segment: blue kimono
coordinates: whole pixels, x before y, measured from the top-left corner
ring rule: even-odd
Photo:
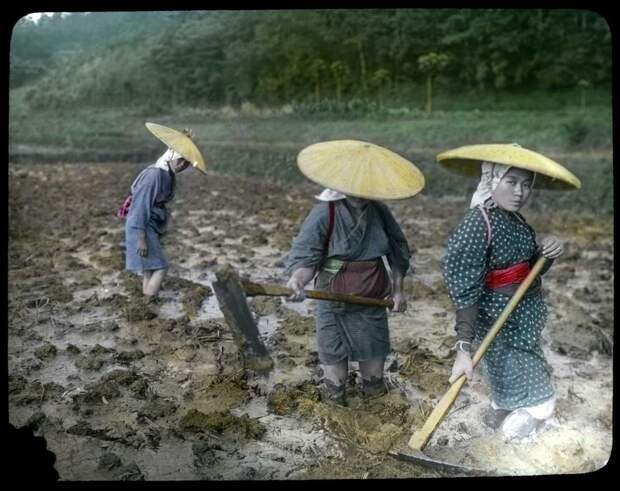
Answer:
[[[126,241],[126,270],[141,274],[146,270],[154,270],[167,268],[168,262],[160,243],[160,237],[165,233],[168,217],[168,213],[164,204],[174,199],[175,185],[175,174],[171,171],[166,171],[151,165],[143,170],[134,181],[131,187],[132,199],[125,225]],[[144,230],[147,248],[147,255],[143,258],[137,253],[138,237],[138,230]]]
[[[337,200],[335,204],[334,228],[328,248],[324,248],[328,227],[328,203],[324,202],[315,205],[307,217],[294,241],[287,260],[287,273],[302,267],[315,268],[319,272],[315,282],[315,288],[326,289],[335,272],[327,267],[330,259],[345,261],[367,261],[385,256],[391,267],[405,274],[410,266],[410,252],[406,238],[387,206],[375,200],[368,203],[364,219],[356,223],[346,200]],[[319,358],[322,364],[334,364],[346,359],[354,362],[387,357],[390,350],[390,344],[386,309],[382,307],[363,306],[329,301],[317,301],[316,314],[316,330]]]

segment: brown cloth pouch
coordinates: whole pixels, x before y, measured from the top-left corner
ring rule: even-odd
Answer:
[[[355,295],[373,298],[383,298],[390,294],[391,288],[389,277],[382,260],[380,259],[371,261],[359,261],[345,262],[337,273],[330,282],[329,290],[334,293],[338,293]]]

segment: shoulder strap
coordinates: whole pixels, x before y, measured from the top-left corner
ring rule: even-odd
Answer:
[[[492,231],[490,221],[486,210],[482,204],[481,203],[478,207],[485,221],[487,229],[487,246],[489,246],[491,242],[492,236]]]
[[[328,229],[326,238],[324,244],[324,250],[327,252],[331,238],[334,226],[334,222],[335,206],[333,201],[329,201],[328,204],[329,215],[328,216]]]

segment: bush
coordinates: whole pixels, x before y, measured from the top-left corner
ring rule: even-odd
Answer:
[[[589,133],[589,128],[587,124],[580,118],[573,118],[573,119],[563,124],[562,126],[566,132],[568,144],[571,147],[576,147],[583,143],[586,139]]]
[[[309,117],[328,118],[337,118],[356,119],[373,118],[389,116],[389,110],[379,106],[376,101],[354,98],[348,101],[339,103],[332,99],[324,99],[318,102],[299,102],[292,104],[294,114],[302,118]]]

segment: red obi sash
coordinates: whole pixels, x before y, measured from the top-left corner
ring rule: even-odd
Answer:
[[[489,271],[485,278],[485,283],[488,288],[494,289],[522,282],[530,271],[530,267],[529,262],[525,261],[524,262],[518,263],[504,269],[498,269]]]

